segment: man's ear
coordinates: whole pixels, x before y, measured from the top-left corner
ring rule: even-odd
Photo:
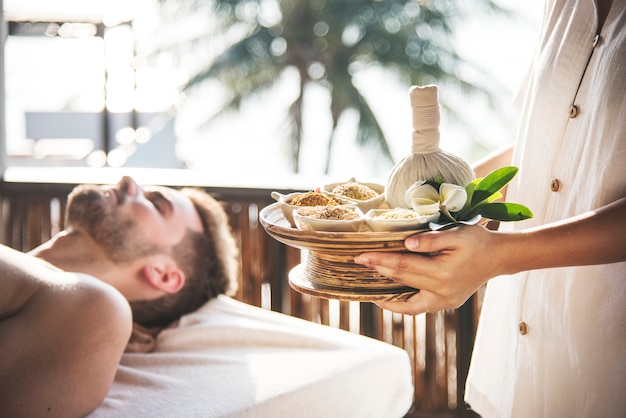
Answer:
[[[142,270],[142,273],[147,282],[157,289],[167,293],[176,293],[185,285],[185,273],[178,267],[176,263],[171,260],[167,261],[159,260],[155,260],[145,265]]]

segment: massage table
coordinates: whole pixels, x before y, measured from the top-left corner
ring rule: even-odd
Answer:
[[[131,417],[181,417],[332,418],[403,417],[412,405],[413,391],[410,360],[406,351],[387,343],[331,327],[314,323],[240,302],[229,297],[221,296],[210,301],[198,310],[181,318],[177,324],[162,331],[157,337],[155,350],[147,353],[124,353],[115,380],[104,402],[88,417],[92,418]]]

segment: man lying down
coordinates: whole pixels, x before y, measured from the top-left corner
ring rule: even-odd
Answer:
[[[234,288],[237,264],[237,250],[228,226],[226,214],[218,203],[207,194],[195,189],[176,190],[164,187],[142,188],[131,177],[123,177],[116,186],[79,186],[69,195],[66,213],[66,229],[26,255],[4,247],[0,248],[0,288],[0,406],[3,416],[83,416],[101,404],[113,380],[117,365],[131,335],[133,321],[147,328],[166,326],[184,314],[193,311],[215,296],[230,293]]]
[[[223,208],[209,194],[194,188],[140,187],[131,177],[123,177],[116,186],[77,186],[68,198],[64,231],[27,254],[0,245],[0,416],[22,417],[140,416],[245,416],[246,409],[254,416],[302,416],[321,413],[311,405],[324,404],[326,416],[345,416],[344,407],[320,399],[329,389],[328,382],[376,381],[386,389],[372,397],[374,407],[347,405],[353,416],[402,416],[411,405],[412,389],[408,356],[404,351],[387,344],[240,303],[226,297],[235,291],[240,257]],[[156,349],[150,331],[165,329],[156,339]]]

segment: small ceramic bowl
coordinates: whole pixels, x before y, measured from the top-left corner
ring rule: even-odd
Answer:
[[[329,184],[323,186],[321,190],[324,193],[334,198],[347,204],[352,204],[357,205],[362,212],[365,213],[370,210],[379,208],[385,202],[384,191],[384,186],[376,183],[364,183],[356,181],[355,178],[351,178],[349,181]],[[374,191],[377,195],[374,197],[367,199],[359,199],[341,194],[336,193],[335,191],[337,187],[346,185],[353,183],[357,185],[363,186]]]
[[[306,231],[343,232],[358,232],[364,224],[364,215],[358,208],[352,205],[338,205],[336,206],[326,206],[302,207],[293,212],[293,217],[297,228]],[[355,217],[352,219],[340,219],[338,215],[343,215],[348,213]]]
[[[424,229],[428,228],[428,223],[439,220],[439,214],[429,215],[421,215],[411,209],[397,208],[392,209],[374,209],[367,212],[364,216],[365,221],[368,227],[374,232],[385,232],[400,231]]]
[[[285,195],[275,191],[271,191],[271,196],[278,202],[285,217],[288,220],[292,227],[296,227],[293,216],[293,212],[300,208],[305,206],[291,204],[292,201],[297,197],[303,196],[307,194],[313,192],[298,192],[290,193]]]

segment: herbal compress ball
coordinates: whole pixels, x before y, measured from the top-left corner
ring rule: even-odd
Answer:
[[[435,84],[426,86],[412,86],[409,91],[410,101],[412,108],[413,131],[412,138],[412,153],[396,164],[390,173],[385,190],[385,199],[391,208],[400,207],[410,207],[405,201],[405,193],[416,181],[429,181],[441,178],[446,182],[465,186],[475,179],[474,172],[468,163],[461,158],[439,148],[440,134],[439,130],[440,118],[440,108],[438,98],[438,88]]]

